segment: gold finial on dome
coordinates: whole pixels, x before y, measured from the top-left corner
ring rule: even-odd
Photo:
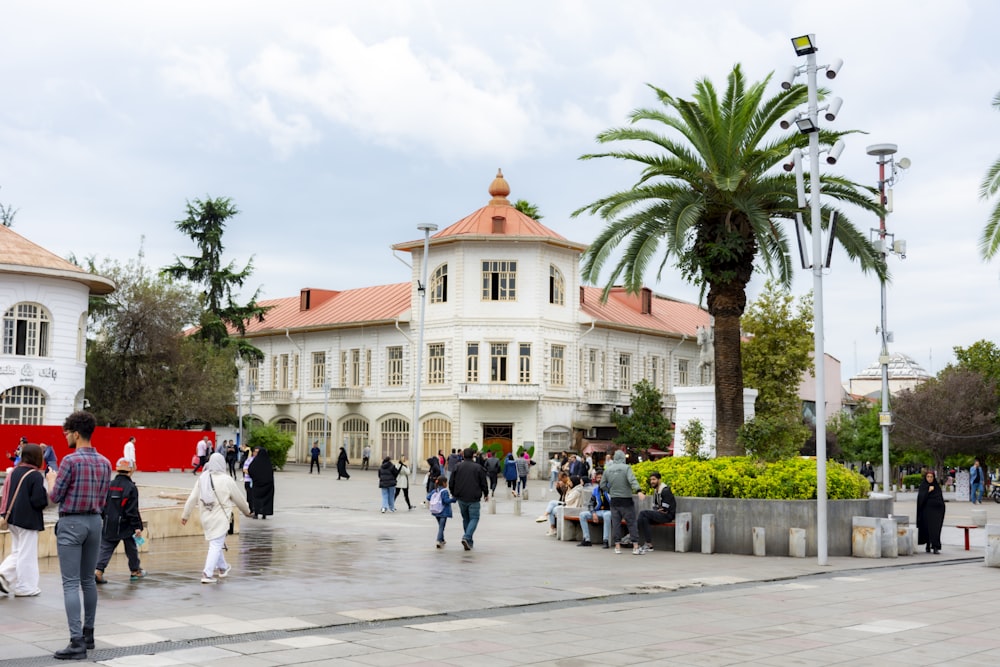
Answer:
[[[504,178],[501,169],[498,168],[497,175],[489,187],[489,193],[492,198],[489,204],[494,206],[503,205],[509,206],[511,205],[507,197],[510,193],[510,186]]]

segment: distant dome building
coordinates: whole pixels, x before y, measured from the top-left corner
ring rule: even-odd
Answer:
[[[894,394],[906,389],[913,389],[933,377],[924,369],[914,359],[903,353],[895,353],[890,355],[888,366],[888,381],[890,394]],[[855,395],[877,399],[881,397],[882,377],[881,361],[877,360],[849,380],[849,393]]]
[[[59,425],[71,411],[84,407],[85,367],[85,336],[90,295],[110,294],[116,288],[111,280],[85,271],[26,239],[7,227],[0,226],[0,310],[3,314],[2,333],[0,340],[0,412],[3,424],[40,425]]]

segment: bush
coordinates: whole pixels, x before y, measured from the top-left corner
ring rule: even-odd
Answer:
[[[649,493],[649,473],[659,471],[664,482],[670,484],[675,495],[693,497],[715,497],[753,499],[802,500],[816,499],[816,463],[814,459],[795,457],[767,464],[748,457],[726,457],[704,460],[687,457],[669,457],[653,461],[646,461],[632,466],[643,491]],[[852,471],[833,461],[827,463],[827,493],[830,500],[867,498],[871,485],[858,473]]]
[[[902,484],[907,487],[919,487],[924,478],[924,475],[919,473],[915,473],[903,476]]]
[[[797,419],[787,419],[782,417],[758,415],[742,425],[738,431],[738,441],[743,444],[747,454],[763,461],[777,461],[797,456],[810,431]]]
[[[275,426],[271,424],[256,426],[247,441],[251,451],[258,447],[264,449],[268,452],[272,465],[276,469],[282,470],[287,461],[287,452],[294,446],[294,441],[291,435],[281,431]]]

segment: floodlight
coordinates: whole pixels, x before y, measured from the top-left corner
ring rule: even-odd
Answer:
[[[909,168],[912,164],[910,158],[902,158],[896,163],[898,167],[905,170]]]
[[[843,59],[838,58],[833,60],[831,64],[827,66],[826,71],[826,77],[829,79],[835,79],[843,65]]]
[[[795,123],[799,131],[803,134],[808,134],[820,131],[818,126],[809,116],[803,116],[796,119]]]
[[[839,113],[843,103],[842,98],[836,97],[831,100],[825,114],[825,119],[828,121],[834,121]]]
[[[809,34],[793,38],[791,40],[793,47],[797,56],[809,55],[815,53],[818,49],[815,45],[815,34]]]
[[[796,122],[796,119],[800,116],[800,112],[793,110],[787,114],[779,121],[779,125],[781,129],[786,130],[790,128],[792,124]]]
[[[794,66],[791,66],[786,73],[780,80],[780,84],[782,89],[789,90],[792,86],[798,72],[798,68]]]
[[[826,160],[828,164],[833,165],[837,163],[845,147],[844,141],[838,139],[830,149]]]

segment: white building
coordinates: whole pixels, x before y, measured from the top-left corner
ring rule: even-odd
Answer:
[[[906,389],[914,389],[932,377],[924,368],[911,357],[902,353],[894,353],[889,356],[887,365],[888,377],[888,385],[890,394],[896,394]],[[849,380],[849,393],[872,399],[881,399],[882,367],[880,361],[877,360]]]
[[[0,310],[3,314],[2,347],[0,351],[0,413],[4,424],[58,425],[73,411],[84,407],[85,365],[85,338],[89,296],[109,294],[115,285],[108,279],[85,271],[22,237],[9,228],[0,226]]]
[[[420,379],[419,463],[439,450],[498,443],[507,451],[535,446],[535,460],[543,461],[553,452],[581,446],[584,439],[606,439],[612,410],[628,410],[631,387],[645,377],[664,393],[667,413],[672,416],[674,387],[711,383],[712,377],[697,377],[699,349],[695,341],[697,327],[711,324],[708,313],[695,305],[655,295],[648,288],[634,296],[613,288],[603,304],[599,288],[581,286],[579,261],[585,245],[570,241],[513,208],[507,198],[511,190],[500,173],[488,189],[492,198],[486,206],[430,236],[428,257],[424,258],[423,239],[396,244],[394,250],[412,253],[412,271],[406,282],[342,291],[304,288],[298,296],[261,302],[272,307],[262,323],[250,322],[246,337],[266,354],[262,365],[241,369],[240,412],[294,433],[296,445],[289,458],[305,460],[312,441],[319,441],[331,463],[344,443],[352,462],[359,460],[363,445],[372,445],[372,459],[409,453],[414,416],[416,374]],[[428,261],[423,366],[415,373],[421,292],[417,289]]]

